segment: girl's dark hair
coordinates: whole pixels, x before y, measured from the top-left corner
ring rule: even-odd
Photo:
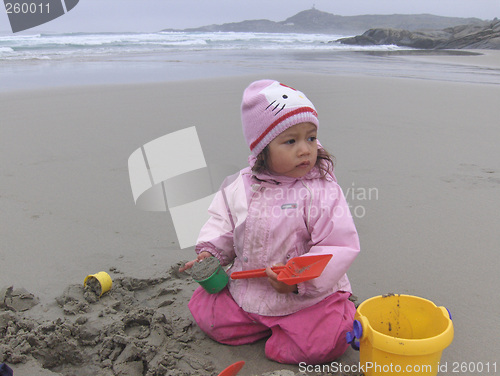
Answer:
[[[317,158],[315,166],[320,170],[321,178],[326,179],[333,178],[333,172],[334,168],[335,160],[334,156],[332,155],[322,147],[318,147],[318,151]],[[268,161],[269,155],[269,149],[267,145],[261,153],[257,156],[256,161],[251,170],[255,173],[261,173],[265,171],[269,171]]]

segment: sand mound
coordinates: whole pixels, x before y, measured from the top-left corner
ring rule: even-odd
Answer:
[[[4,289],[0,317],[0,351],[3,362],[14,364],[36,361],[44,368],[65,375],[125,375],[129,376],[178,375],[205,375],[216,374],[216,367],[208,355],[199,351],[199,340],[206,340],[205,336],[194,324],[186,307],[188,297],[197,285],[187,280],[188,275],[181,276],[176,270],[179,266],[175,264],[167,277],[155,279],[137,279],[128,277],[114,278],[112,289],[100,298],[94,288],[85,288],[81,285],[71,285],[55,300],[61,309],[61,317],[51,321],[42,321],[28,317],[23,313],[39,301],[25,290]]]

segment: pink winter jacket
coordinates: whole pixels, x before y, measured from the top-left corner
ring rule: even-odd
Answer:
[[[290,314],[315,304],[337,291],[352,291],[346,272],[360,251],[358,235],[346,201],[341,189],[334,179],[326,180],[320,177],[319,171],[316,167],[300,179],[266,174],[254,175],[249,167],[244,169],[217,193],[209,209],[210,218],[201,230],[196,248],[197,253],[207,251],[219,259],[223,266],[233,263],[227,273],[245,270],[264,268],[279,263],[285,263],[291,258],[302,255],[333,254],[332,258],[320,277],[298,284],[298,293],[277,293],[266,278],[230,280],[229,290],[236,303],[247,312],[267,316],[280,316]]]

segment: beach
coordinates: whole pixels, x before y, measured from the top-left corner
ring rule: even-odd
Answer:
[[[497,297],[500,196],[499,110],[500,82],[473,82],[433,78],[427,79],[351,74],[306,73],[307,69],[281,70],[268,66],[249,73],[163,82],[45,87],[0,92],[1,165],[0,216],[0,287],[25,290],[35,305],[25,311],[0,308],[4,359],[18,375],[92,375],[217,374],[239,359],[247,363],[238,375],[296,375],[300,367],[276,363],[264,358],[264,341],[240,347],[222,346],[210,340],[193,324],[186,304],[197,285],[188,275],[175,272],[180,264],[195,257],[194,248],[180,249],[169,213],[141,211],[134,205],[127,163],[129,156],[142,145],[172,132],[195,126],[207,162],[245,168],[249,152],[242,135],[239,110],[243,89],[255,79],[272,78],[304,91],[318,109],[320,125],[319,140],[336,158],[335,173],[350,206],[361,240],[361,252],[348,273],[358,303],[376,295],[398,293],[425,297],[452,313],[455,334],[453,343],[444,351],[441,360],[451,374],[454,364],[490,365],[488,375],[497,373],[500,301]],[[497,51],[477,56],[406,56],[402,59],[464,67],[471,75],[500,70]],[[4,343],[8,335],[22,338],[29,330],[20,323],[49,327],[51,322],[66,330],[46,329],[59,335],[64,348],[35,352],[33,343]],[[99,299],[88,301],[82,291],[85,276],[107,270],[116,284]],[[350,348],[338,363],[357,364],[360,355]],[[49,362],[51,351],[61,355],[58,361]],[[115,323],[122,325],[114,331],[107,330]]]

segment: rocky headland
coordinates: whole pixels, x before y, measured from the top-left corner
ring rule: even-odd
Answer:
[[[411,31],[406,29],[388,28],[372,28],[362,34],[357,36],[340,39],[336,41],[343,44],[356,45],[393,45],[423,49],[500,49],[500,21],[496,18],[492,21],[486,21],[479,24],[470,24],[460,25],[439,30],[429,30]]]

